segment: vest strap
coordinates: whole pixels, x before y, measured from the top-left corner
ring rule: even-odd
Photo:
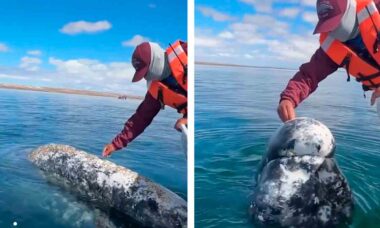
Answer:
[[[176,108],[179,114],[180,112],[181,114],[181,111],[187,108],[187,102],[186,102],[182,104],[177,106]]]
[[[380,87],[380,83],[377,84],[372,81],[372,79],[374,79],[380,76],[380,72],[377,72],[377,73],[370,75],[366,76],[360,73],[359,73],[357,78],[355,79],[359,82],[361,82],[368,81],[371,85],[372,86],[367,86],[363,84],[363,90],[366,91],[370,90],[372,88],[376,88]]]
[[[360,73],[359,74],[360,77],[356,80],[359,82],[365,81],[369,81],[376,78],[380,76],[380,71],[374,74],[369,75],[365,75]]]
[[[160,103],[161,104],[161,108],[163,111],[165,107],[163,95],[162,87],[159,87],[158,90],[157,99]]]
[[[359,11],[361,12],[357,13],[357,16],[359,24],[361,24],[363,22],[376,12],[377,10],[375,3],[372,0],[370,4],[369,4],[361,10]]]
[[[184,65],[180,59],[179,56],[180,54],[185,53],[181,45],[178,45],[174,48],[169,42],[169,45],[171,48],[173,52],[172,52],[168,55],[168,59],[170,63],[172,61],[176,58],[178,58],[182,65]]]
[[[349,53],[348,53],[340,65],[340,67],[344,67],[346,69],[347,77],[347,82],[351,81],[350,80],[349,68],[351,60],[352,55]]]
[[[169,45],[173,52],[171,52],[168,56],[168,58],[169,62],[173,61],[176,57],[182,66],[184,70],[183,84],[187,83],[186,82],[187,76],[187,66],[186,64],[182,62],[181,58],[178,56],[181,54],[185,53],[185,52],[180,44],[175,46],[175,49],[169,42]]]
[[[375,62],[376,66],[371,60],[366,59],[366,56],[361,56],[345,44],[329,35],[329,33],[321,33],[320,40],[321,49],[340,67],[344,67],[347,74],[347,81],[350,81],[350,75],[354,76],[358,82],[361,82],[364,90],[366,90],[380,87],[380,15],[374,0],[356,0],[357,4],[357,9],[356,16],[358,20],[360,32],[364,43],[367,50]]]
[[[335,40],[332,36],[328,35],[321,45],[322,49],[326,52],[327,52],[334,41]]]

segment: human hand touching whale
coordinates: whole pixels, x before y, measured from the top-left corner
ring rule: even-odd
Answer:
[[[117,150],[113,145],[114,144],[107,144],[104,148],[102,154],[103,157],[107,157],[111,155],[113,152]]]

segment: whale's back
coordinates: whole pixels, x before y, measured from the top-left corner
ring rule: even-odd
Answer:
[[[353,205],[352,192],[344,176],[341,172],[334,158],[335,146],[335,140],[328,128],[318,121],[306,118],[301,118],[285,123],[270,140],[267,151],[263,157],[258,172],[256,184],[250,209],[251,216],[257,224],[267,226],[267,225],[307,227],[327,227],[349,222],[352,215]]]

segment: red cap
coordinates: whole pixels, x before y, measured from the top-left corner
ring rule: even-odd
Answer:
[[[151,60],[151,50],[150,45],[148,42],[144,42],[140,44],[135,48],[135,49],[132,56],[132,64],[136,71],[132,80],[132,82],[136,82],[141,80],[146,74],[149,68],[149,67]]]
[[[314,34],[319,33],[332,31],[338,27],[343,16],[346,10],[346,9],[348,2],[347,0],[317,0],[317,4],[316,5],[319,21],[314,31]]]

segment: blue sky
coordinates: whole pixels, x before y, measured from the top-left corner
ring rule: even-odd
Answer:
[[[134,92],[141,93],[146,86],[143,82],[136,85],[130,83],[133,72],[130,63],[131,55],[136,44],[146,40],[157,42],[163,47],[177,39],[187,40],[187,1],[183,0],[176,1],[162,0],[158,1],[152,0],[129,1],[123,0],[82,0],[78,1],[70,0],[0,0],[0,22],[1,26],[0,35],[0,83],[11,83],[44,86],[51,86],[125,92]]]
[[[216,1],[202,0],[196,0],[195,13],[195,55],[196,61],[207,61],[264,66],[297,68],[298,65],[309,60],[311,56],[318,47],[318,36],[313,36],[312,33],[317,21],[317,16],[315,10],[316,0],[220,0]]]

